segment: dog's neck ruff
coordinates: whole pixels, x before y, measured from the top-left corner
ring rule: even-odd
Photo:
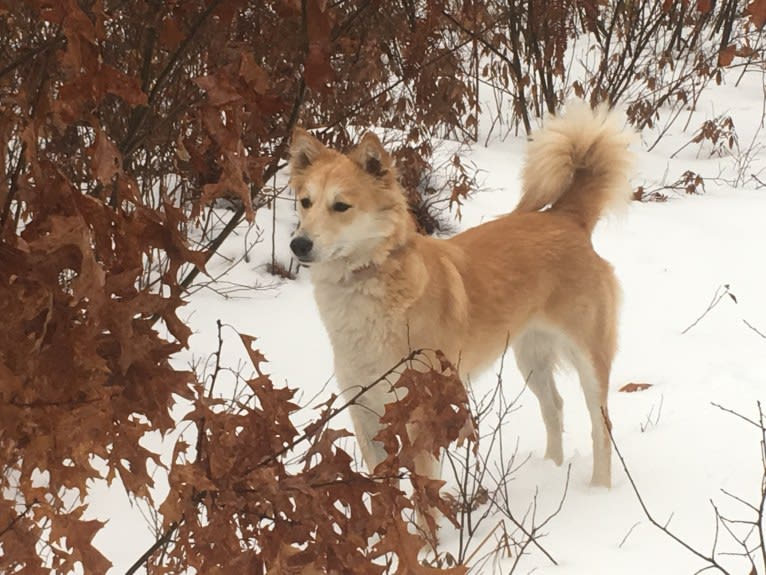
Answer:
[[[402,244],[385,251],[383,254],[360,265],[353,266],[348,262],[339,261],[327,262],[327,268],[330,273],[322,273],[314,275],[319,269],[312,271],[312,276],[315,280],[344,285],[350,285],[364,282],[375,277],[386,262],[393,258],[399,257],[406,249],[410,245],[410,239]],[[318,269],[322,264],[316,266]]]

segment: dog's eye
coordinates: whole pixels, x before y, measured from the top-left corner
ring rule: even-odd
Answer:
[[[344,212],[350,208],[352,207],[350,205],[343,202],[335,202],[332,207],[333,210],[337,212]]]
[[[300,200],[300,202],[302,207],[306,209],[310,208],[312,204],[311,200],[309,198],[305,197]]]

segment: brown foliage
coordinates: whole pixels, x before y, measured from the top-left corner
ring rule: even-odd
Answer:
[[[350,433],[330,427],[333,418],[357,398],[339,406],[335,397],[326,404],[322,415],[301,433],[292,424],[294,390],[275,387],[260,367],[264,357],[252,348],[253,338],[241,336],[256,368],[256,376],[247,381],[252,397],[227,408],[222,401],[199,396],[196,409],[185,418],[197,424],[196,458],[185,458],[191,446],[183,440],[177,444],[170,473],[172,490],[160,508],[167,527],[175,531],[174,542],[165,553],[156,557],[151,573],[176,573],[189,565],[204,573],[334,573],[377,574],[385,572],[416,575],[465,573],[465,567],[437,569],[421,565],[417,556],[426,541],[411,529],[401,512],[414,506],[400,489],[400,478],[411,477],[414,488],[414,505],[450,512],[439,491],[443,483],[413,475],[413,457],[423,450],[436,452],[458,439],[469,417],[467,396],[454,368],[441,358],[433,371],[414,370],[411,366],[421,355],[415,352],[400,367],[369,385],[392,385],[399,395],[406,391],[405,399],[386,406],[385,427],[379,437],[389,454],[371,476],[356,470],[352,457],[337,444]],[[412,443],[407,432],[407,424],[422,419],[441,421],[428,443]]]
[[[651,388],[653,384],[633,382],[631,382],[626,384],[619,388],[619,392],[632,393],[642,391],[644,391]]]
[[[750,18],[753,24],[758,28],[763,28],[764,24],[766,24],[766,0],[755,0],[748,4],[745,12]]]
[[[146,466],[161,465],[156,455],[138,443],[148,431],[165,433],[177,426],[169,411],[178,399],[194,402],[193,418],[206,422],[194,465],[176,465],[169,471],[176,498],[162,505],[169,523],[187,515],[178,530],[193,528],[192,510],[202,505],[229,507],[241,485],[257,484],[269,496],[281,475],[232,446],[269,437],[282,446],[292,433],[286,396],[263,381],[252,384],[264,412],[223,417],[216,402],[205,397],[191,374],[173,369],[169,360],[191,334],[177,313],[185,290],[238,222],[266,203],[260,187],[282,167],[288,135],[299,120],[309,127],[323,126],[329,139],[348,142],[350,124],[408,129],[405,142],[422,143],[434,129],[458,126],[474,93],[462,80],[458,38],[444,36],[437,6],[424,12],[407,2],[390,8],[368,2],[193,0],[188,2],[0,0],[0,138],[6,145],[0,164],[0,441],[0,572],[68,572],[77,563],[86,573],[103,573],[108,563],[90,543],[100,524],[82,520],[89,481],[119,479],[131,496],[148,499],[152,482]],[[214,530],[182,543],[209,566],[224,549],[229,558],[235,549],[213,545]],[[280,543],[281,527],[258,542],[271,561],[303,562]],[[238,197],[240,206],[223,228],[214,226],[209,205],[221,197]],[[322,453],[340,465],[347,456],[332,451],[333,436],[323,436]],[[190,249],[189,232],[194,231],[202,249]],[[246,511],[268,517],[272,507]],[[209,434],[221,439],[221,445],[202,441]],[[305,473],[324,474],[311,463]],[[252,542],[251,534],[237,531],[242,540]]]
[[[633,198],[636,201],[664,202],[668,200],[668,194],[665,192],[674,192],[678,194],[687,194],[692,195],[705,193],[705,179],[694,171],[686,170],[675,182],[650,189],[646,189],[642,185],[634,191]]]

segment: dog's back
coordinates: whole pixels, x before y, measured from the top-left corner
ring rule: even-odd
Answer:
[[[629,135],[621,131],[616,118],[604,108],[595,111],[581,104],[561,118],[551,118],[530,144],[523,174],[523,195],[516,209],[511,214],[468,230],[446,241],[419,237],[420,252],[432,252],[424,260],[432,276],[443,276],[433,283],[452,285],[448,293],[461,292],[444,316],[453,324],[460,321],[461,329],[444,330],[442,348],[460,350],[461,372],[469,375],[492,362],[506,346],[532,325],[565,332],[581,346],[594,347],[592,333],[599,333],[598,344],[606,356],[613,356],[616,345],[616,316],[619,299],[619,289],[610,265],[598,256],[592,248],[590,233],[603,213],[624,208],[630,197],[627,175],[630,164]],[[443,274],[446,259],[459,274]],[[415,305],[410,314],[415,323],[420,312]],[[437,297],[446,290],[442,287],[431,295]]]

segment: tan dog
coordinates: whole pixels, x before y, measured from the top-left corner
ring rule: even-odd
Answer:
[[[510,341],[523,377],[538,399],[547,432],[546,457],[562,464],[562,401],[554,381],[554,369],[563,359],[572,364],[578,372],[592,422],[594,460],[592,484],[610,486],[611,454],[606,415],[610,370],[616,347],[619,287],[610,264],[598,256],[591,245],[591,232],[605,209],[628,203],[629,135],[622,132],[617,119],[604,108],[595,111],[580,103],[562,118],[550,118],[530,144],[523,174],[523,196],[514,212],[445,240],[417,235],[391,159],[373,134],[368,133],[348,156],[329,149],[301,128],[294,132],[291,149],[291,183],[300,204],[300,226],[290,244],[300,262],[310,266],[317,304],[333,346],[337,379],[343,392],[372,382],[415,348],[439,349],[458,366],[464,381],[497,360]],[[351,413],[362,454],[370,471],[386,456],[381,445],[373,440],[380,427],[378,417],[393,396],[380,384],[371,390]],[[435,462],[423,457],[417,473],[436,477]]]

